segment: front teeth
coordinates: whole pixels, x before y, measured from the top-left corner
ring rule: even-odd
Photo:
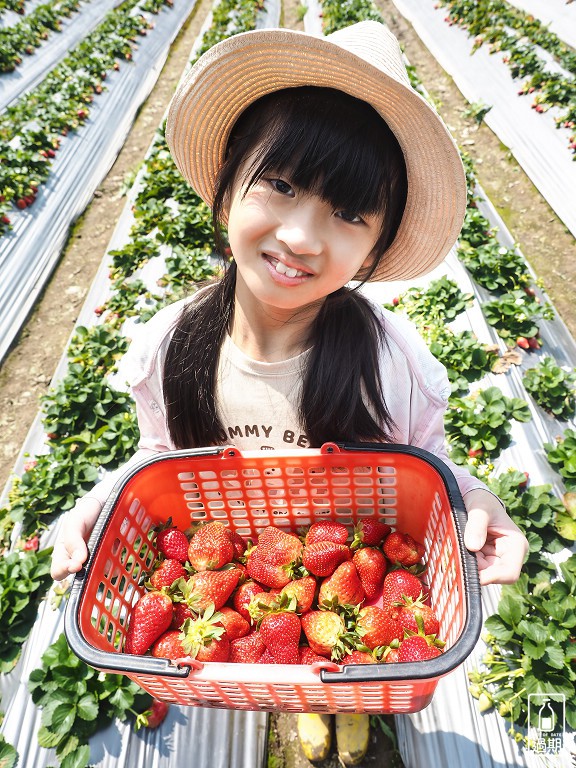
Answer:
[[[298,276],[303,276],[307,274],[302,271],[292,268],[286,267],[281,261],[276,261],[275,268],[278,273],[283,274],[291,278]]]

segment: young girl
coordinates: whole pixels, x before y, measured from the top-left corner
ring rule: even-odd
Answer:
[[[409,279],[426,273],[441,262],[456,239],[462,223],[466,197],[465,177],[456,147],[439,117],[409,84],[397,42],[384,25],[364,21],[322,39],[280,29],[242,33],[215,46],[196,63],[174,97],[167,121],[167,141],[181,173],[212,208],[218,246],[224,254],[226,229],[232,257],[219,281],[158,312],[131,346],[130,374],[142,438],[134,462],[155,451],[232,443],[241,449],[283,449],[320,446],[325,441],[378,441],[411,444],[428,450],[447,462],[457,478],[469,515],[464,542],[477,555],[482,584],[516,581],[528,546],[498,499],[464,469],[447,461],[442,423],[450,387],[443,366],[434,359],[410,323],[372,303],[357,288],[367,280]],[[81,499],[66,517],[54,552],[52,574],[57,580],[78,571],[87,557],[86,541],[113,483],[125,467]]]

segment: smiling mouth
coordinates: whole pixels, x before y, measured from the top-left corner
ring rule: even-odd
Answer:
[[[276,271],[277,272],[290,278],[298,277],[311,276],[311,273],[297,269],[292,267],[288,267],[277,259],[271,256],[267,255],[265,256],[269,262]]]

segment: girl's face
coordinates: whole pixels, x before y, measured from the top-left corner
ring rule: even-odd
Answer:
[[[237,291],[242,291],[243,297],[269,309],[291,312],[320,302],[329,294],[343,287],[364,267],[369,266],[373,247],[380,233],[382,221],[379,215],[361,216],[355,211],[334,210],[330,204],[295,187],[288,179],[269,172],[247,191],[242,170],[231,192],[227,223],[230,246],[237,265]]]

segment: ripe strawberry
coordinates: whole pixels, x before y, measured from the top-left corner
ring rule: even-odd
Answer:
[[[387,535],[391,532],[391,528],[388,524],[376,519],[369,518],[359,522],[355,527],[353,540],[351,546],[352,549],[356,549],[362,546],[379,546]]]
[[[25,209],[26,208],[28,204],[24,198],[21,198],[16,201],[16,207],[21,210]]]
[[[168,713],[170,707],[169,703],[154,698],[149,709],[137,715],[135,724],[135,728],[145,727],[151,729],[157,728],[165,719]]]
[[[151,656],[158,658],[164,658],[174,660],[182,658],[187,655],[182,645],[180,638],[180,632],[177,630],[169,630],[161,635],[154,643],[151,650]]]
[[[477,458],[482,456],[483,454],[483,449],[469,449],[468,452],[468,456],[471,458]]]
[[[149,583],[153,589],[160,590],[164,587],[171,587],[173,583],[181,578],[185,578],[187,573],[183,565],[177,560],[168,559],[161,562],[152,573],[149,579]]]
[[[290,581],[286,586],[281,589],[281,594],[286,594],[290,597],[295,596],[297,603],[296,612],[301,614],[310,610],[316,593],[316,580],[312,577],[303,577],[303,578]]]
[[[251,623],[258,623],[269,609],[278,606],[279,593],[271,591],[267,592],[257,593],[249,603],[247,608]],[[296,603],[294,603],[295,608]]]
[[[516,340],[516,345],[523,349],[529,349],[529,344],[527,338],[522,336],[519,336]]]
[[[300,664],[308,665],[319,662],[326,662],[328,657],[317,653],[308,646],[300,646]]]
[[[380,595],[387,568],[387,561],[381,550],[371,547],[365,547],[355,552],[352,561],[355,566],[367,600],[371,601],[375,599]]]
[[[394,563],[399,563],[406,566],[414,565],[419,563],[425,552],[423,545],[415,540],[409,534],[396,531],[389,534],[384,541],[383,548],[384,553],[389,560]]]
[[[318,605],[332,607],[336,605],[358,605],[364,600],[365,594],[356,567],[352,561],[346,561],[338,566],[332,575],[323,581],[320,587],[318,598]]]
[[[342,665],[353,664],[369,664],[376,663],[376,660],[372,654],[368,652],[359,650],[354,650],[342,657],[339,663]]]
[[[225,604],[237,585],[241,572],[235,568],[219,571],[205,571],[194,574],[184,583],[186,587],[182,589],[185,598],[192,608],[198,611],[204,610],[213,602],[217,610]]]
[[[405,629],[414,632],[420,632],[427,635],[435,635],[439,629],[439,622],[432,608],[424,603],[421,599],[413,600],[410,598],[403,598],[398,605],[392,607],[391,610],[396,620]]]
[[[322,521],[311,524],[305,538],[305,545],[307,546],[320,541],[330,541],[339,544],[345,544],[348,538],[348,529],[341,523],[329,521]]]
[[[442,652],[441,648],[422,635],[416,634],[406,638],[400,643],[400,647],[398,653],[398,662],[409,662],[427,660],[439,656]]]
[[[351,553],[348,546],[328,541],[319,541],[304,548],[302,556],[302,562],[305,568],[311,573],[317,576],[330,576],[342,562],[351,559]]]
[[[169,527],[161,530],[157,533],[155,541],[156,546],[161,553],[168,559],[178,560],[179,562],[184,563],[188,561],[188,550],[189,542],[184,532],[175,527]]]
[[[423,584],[419,578],[405,569],[400,568],[386,573],[382,589],[382,602],[384,607],[397,602],[405,595],[415,600],[422,594],[423,588]]]
[[[226,605],[219,609],[221,616],[220,620],[226,631],[226,633],[230,641],[246,636],[250,631],[250,623],[236,611]]]
[[[261,621],[259,629],[261,638],[273,657],[276,663],[287,664],[300,664],[299,649],[299,643],[301,631],[301,624],[300,619],[293,611],[269,612]]]
[[[311,649],[320,655],[336,660],[347,651],[352,649],[350,643],[351,639],[346,629],[343,617],[335,612],[327,610],[315,610],[304,614],[301,618],[302,627]]]
[[[244,618],[249,622],[252,620],[249,612],[248,607],[253,597],[258,594],[265,592],[264,588],[256,582],[251,580],[247,580],[239,585],[232,597],[232,604],[234,609]]]
[[[182,626],[185,620],[191,618],[195,618],[195,615],[189,605],[185,602],[174,602],[173,618],[171,624],[171,629],[181,629]]]
[[[252,578],[266,586],[280,589],[292,580],[295,568],[299,564],[303,549],[301,541],[295,536],[269,525],[259,536],[257,547],[253,548],[247,561],[247,571]]]
[[[276,664],[274,657],[270,651],[266,647],[262,655],[258,660],[257,664]]]
[[[228,660],[230,651],[230,641],[221,622],[222,614],[215,610],[214,604],[210,604],[206,609],[203,615],[194,620],[190,619],[186,620],[179,635],[181,642],[186,654],[203,662],[213,661],[224,662]]]
[[[230,650],[229,661],[239,663],[257,663],[266,649],[259,632],[255,631],[245,636],[231,641],[230,646]]]
[[[234,556],[234,548],[230,530],[220,522],[211,522],[203,526],[193,535],[188,548],[188,558],[191,564],[196,571],[216,570],[231,562]]]
[[[133,608],[130,617],[125,641],[124,652],[139,655],[145,654],[151,646],[170,626],[173,615],[172,599],[163,592],[151,591],[143,594]]]
[[[234,530],[230,530],[230,535],[234,550],[234,558],[238,559],[243,556],[247,548],[247,544],[245,540]]]
[[[357,622],[357,628],[359,632],[362,644],[373,650],[375,648],[388,645],[395,639],[401,639],[403,636],[403,628],[395,619],[391,612],[393,608],[382,609],[376,606],[366,606],[360,610]]]

